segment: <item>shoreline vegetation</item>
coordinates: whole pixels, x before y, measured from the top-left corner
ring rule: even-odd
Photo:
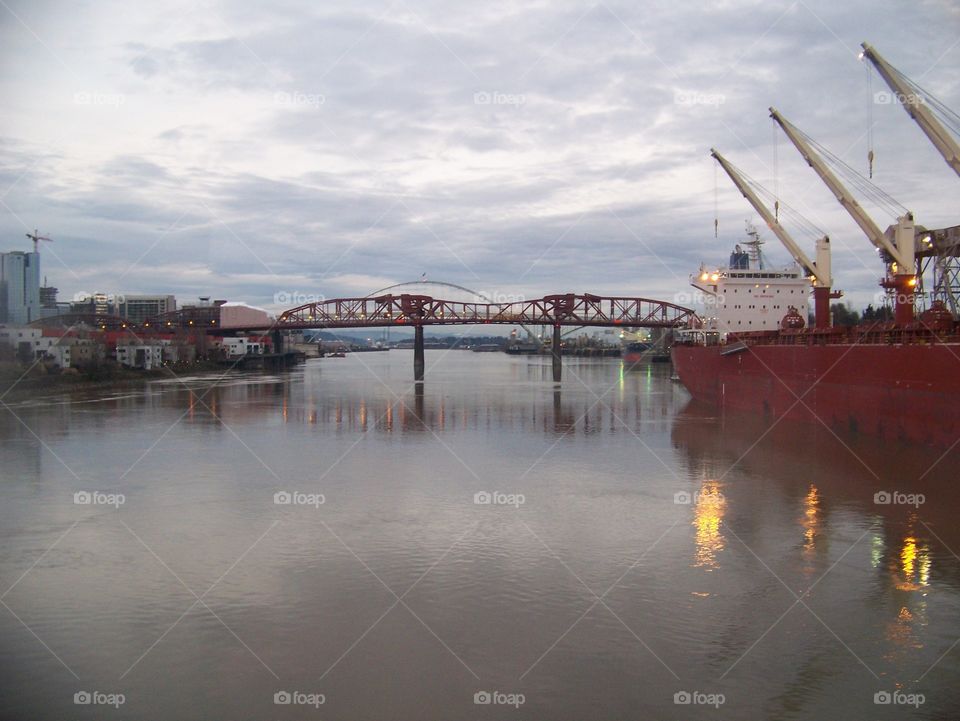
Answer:
[[[23,400],[27,397],[41,397],[69,391],[102,388],[130,388],[142,386],[150,381],[168,379],[178,376],[206,373],[224,372],[224,365],[218,362],[201,360],[191,363],[179,363],[148,370],[126,368],[114,363],[101,363],[81,369],[52,370],[41,364],[31,367],[16,363],[0,363],[0,399],[11,400]]]

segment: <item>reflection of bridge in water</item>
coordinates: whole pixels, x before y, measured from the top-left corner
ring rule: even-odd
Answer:
[[[416,381],[424,377],[424,327],[430,325],[475,325],[498,324],[523,325],[547,325],[553,327],[552,352],[554,381],[560,382],[561,374],[561,328],[565,326],[590,327],[673,328],[684,327],[696,318],[694,311],[668,302],[635,297],[607,297],[588,294],[579,295],[570,293],[508,303],[481,303],[443,300],[424,295],[403,294],[372,297],[334,299],[306,304],[283,312],[273,325],[244,329],[273,332],[275,347],[282,343],[282,330],[378,327],[414,327],[414,369]]]

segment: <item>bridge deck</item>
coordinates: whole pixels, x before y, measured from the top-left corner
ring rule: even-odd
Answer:
[[[304,305],[286,311],[279,316],[275,325],[250,330],[371,327],[407,325],[520,324],[565,326],[609,326],[674,328],[685,326],[696,317],[693,310],[663,301],[631,297],[610,297],[570,294],[546,296],[542,298],[508,303],[473,303],[436,299],[429,296],[403,294],[374,297],[333,299]]]

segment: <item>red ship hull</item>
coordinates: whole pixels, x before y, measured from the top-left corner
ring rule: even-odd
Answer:
[[[884,439],[950,447],[960,439],[960,342],[884,344],[834,343],[821,345],[750,341],[739,345],[675,345],[671,351],[676,374],[695,399],[726,409],[761,414],[773,420],[785,418],[825,424],[835,430],[870,435]]]

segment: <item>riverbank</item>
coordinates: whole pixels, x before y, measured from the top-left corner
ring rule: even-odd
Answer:
[[[194,363],[144,370],[105,366],[84,372],[62,373],[44,373],[34,369],[24,374],[27,369],[21,366],[9,365],[0,369],[0,400],[20,400],[33,397],[40,397],[68,392],[104,388],[117,389],[139,387],[151,381],[186,375],[223,373],[222,365],[214,361],[199,361]]]

